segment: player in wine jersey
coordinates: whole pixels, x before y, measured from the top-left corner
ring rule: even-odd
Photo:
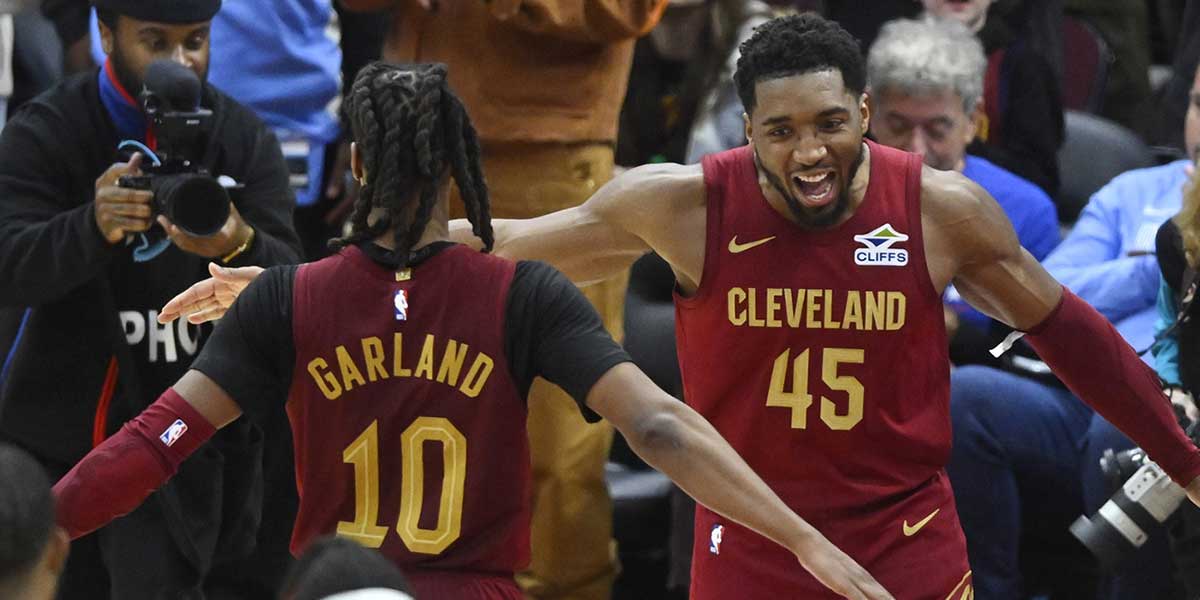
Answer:
[[[461,190],[475,234],[490,248],[492,235],[477,140],[463,107],[446,85],[444,67],[371,65],[359,75],[346,102],[354,136],[352,168],[365,185],[352,217],[353,229],[336,255],[312,264],[264,270],[230,308],[190,371],[154,404],[93,451],[56,485],[60,522],[75,538],[132,509],[214,431],[244,413],[254,418],[285,407],[270,403],[278,386],[290,385],[286,408],[292,424],[300,505],[291,543],[296,554],[321,535],[335,532],[381,551],[405,570],[420,598],[521,599],[512,577],[529,559],[530,471],[524,399],[534,376],[542,375],[575,396],[586,418],[608,417],[640,454],[715,511],[788,547],[795,572],[807,569],[832,589],[850,598],[891,599],[871,576],[786,507],[700,416],[653,386],[604,331],[598,316],[571,282],[545,264],[505,260],[446,241],[450,174]],[[215,280],[207,283],[213,299],[231,291]]]
[[[1054,280],[1021,248],[1003,211],[985,191],[959,174],[924,168],[920,157],[864,141],[870,118],[863,61],[856,41],[833,22],[809,14],[768,21],[743,45],[735,77],[745,109],[747,146],[704,158],[701,165],[652,165],[630,170],[579,207],[531,220],[494,222],[497,255],[548,260],[578,283],[602,280],[650,249],[670,263],[677,279],[676,322],[679,359],[686,401],[710,421],[789,505],[864,566],[899,599],[961,600],[973,596],[968,558],[944,468],[951,442],[946,340],[939,297],[950,282],[977,308],[1020,331],[1062,380],[1142,447],[1200,502],[1200,452],[1182,434],[1153,374],[1101,316]],[[761,537],[700,506],[696,515],[691,594],[696,599],[824,598],[829,594],[808,574],[787,569],[791,557]]]

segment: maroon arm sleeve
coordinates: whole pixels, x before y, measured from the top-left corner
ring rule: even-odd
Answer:
[[[1158,376],[1141,360],[1110,323],[1089,305],[1064,287],[1061,302],[1043,321],[1027,333],[1026,339],[1058,377],[1070,390],[1138,444],[1177,483],[1184,487],[1200,475],[1200,452],[1179,426],[1171,405],[1162,392]]]
[[[182,397],[172,389],[168,389],[151,405],[114,435],[95,448],[54,486],[59,524],[74,539],[100,528],[113,519],[131,512],[151,493],[173,476],[184,459],[215,434],[215,428]]]

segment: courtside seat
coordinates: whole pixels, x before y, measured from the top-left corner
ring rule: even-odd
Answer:
[[[1061,182],[1057,202],[1060,223],[1069,224],[1074,222],[1092,195],[1116,176],[1130,170],[1157,165],[1155,154],[1134,132],[1114,122],[1099,116],[1083,112],[1068,110],[1065,114],[1065,140],[1057,155]]]

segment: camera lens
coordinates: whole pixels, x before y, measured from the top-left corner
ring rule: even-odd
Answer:
[[[230,211],[230,201],[228,193],[214,178],[196,174],[179,174],[156,179],[155,201],[159,206],[159,210],[174,224],[189,234],[199,237],[207,237],[217,234],[227,221]]]

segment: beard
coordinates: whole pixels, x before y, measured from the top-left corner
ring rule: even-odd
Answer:
[[[113,50],[109,55],[113,71],[117,81],[136,102],[140,102],[139,96],[143,90],[144,83],[143,74],[138,72],[135,68],[131,66],[130,61],[123,52],[119,44],[114,44]],[[196,74],[202,84],[206,83],[207,76],[207,66],[204,71]]]
[[[112,69],[118,83],[123,87],[126,92],[136,100],[141,92],[143,84],[141,75],[134,70],[130,65],[119,44],[114,44],[112,51],[109,55],[109,60],[111,61]]]
[[[759,171],[764,174],[769,183],[783,199],[794,219],[800,226],[810,229],[823,229],[831,227],[840,221],[849,209],[850,203],[849,188],[863,161],[864,155],[863,146],[860,142],[858,153],[846,177],[839,177],[839,187],[836,200],[832,204],[813,210],[805,208],[780,177],[764,167],[756,150],[754,154],[754,161]]]

